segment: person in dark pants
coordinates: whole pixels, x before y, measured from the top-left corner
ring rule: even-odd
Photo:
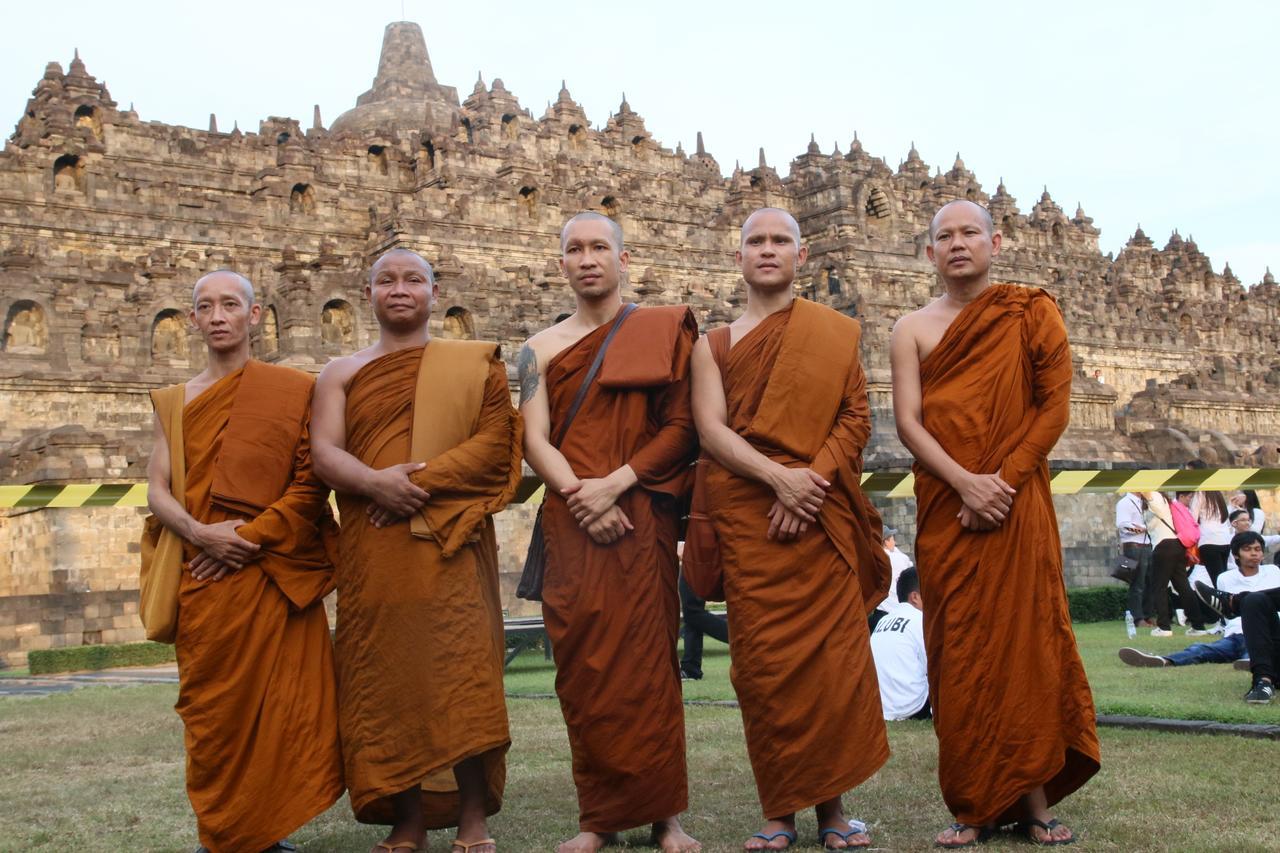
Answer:
[[[1121,497],[1116,506],[1116,523],[1123,555],[1135,561],[1136,565],[1127,598],[1127,608],[1134,618],[1138,627],[1155,627],[1155,588],[1152,578],[1152,542],[1148,532],[1146,515],[1147,503],[1142,495],[1130,492]]]
[[[711,613],[706,609],[706,602],[695,594],[682,576],[678,579],[683,619],[681,632],[684,646],[684,650],[680,665],[682,680],[702,680],[703,634],[708,635],[723,643],[728,643],[728,628],[727,621],[722,615]]]
[[[1159,492],[1149,492],[1146,496],[1153,518],[1149,528],[1154,547],[1152,558],[1152,581],[1156,592],[1155,599],[1157,627],[1152,629],[1151,636],[1172,637],[1170,613],[1171,609],[1167,587],[1171,582],[1182,603],[1189,623],[1188,636],[1198,636],[1206,634],[1198,602],[1187,581],[1187,550],[1176,536],[1167,501]],[[1189,504],[1192,492],[1180,492],[1176,499],[1185,505]]]

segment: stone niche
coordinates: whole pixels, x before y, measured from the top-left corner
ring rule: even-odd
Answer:
[[[13,355],[44,355],[49,349],[49,328],[44,309],[35,302],[28,300],[18,300],[11,305],[7,313],[3,334],[3,352]]]

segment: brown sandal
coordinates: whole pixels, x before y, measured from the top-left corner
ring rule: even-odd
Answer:
[[[399,850],[404,850],[410,853],[415,853],[421,849],[415,843],[406,841],[398,842],[392,844],[382,841],[376,842],[375,847],[380,848],[390,853],[394,853]]]
[[[496,851],[496,841],[492,838],[487,838],[468,843],[455,838],[451,843],[451,851],[455,848],[461,849],[463,853],[469,853],[471,848],[486,845],[493,845]]]

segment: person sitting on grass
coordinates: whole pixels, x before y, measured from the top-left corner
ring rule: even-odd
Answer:
[[[1119,658],[1129,666],[1142,667],[1181,666],[1204,663],[1230,663],[1246,656],[1246,644],[1240,616],[1228,619],[1222,638],[1210,643],[1197,643],[1169,655],[1155,655],[1132,648],[1119,649]],[[1261,537],[1255,533],[1238,533],[1233,539],[1231,545],[1233,559],[1238,561],[1238,568],[1224,572],[1218,578],[1218,590],[1226,594],[1235,594],[1280,587],[1280,568],[1274,565],[1262,565]],[[1244,536],[1249,542],[1238,542]]]
[[[917,569],[909,566],[899,575],[894,592],[900,603],[892,607],[878,622],[871,635],[871,649],[877,673],[884,720],[931,719],[926,652],[924,641],[922,612],[923,606]]]
[[[1230,522],[1234,534],[1252,530],[1252,519],[1247,509],[1236,509],[1230,513]],[[1264,554],[1270,554],[1280,546],[1280,535],[1266,535],[1259,533],[1263,541]],[[1228,559],[1228,570],[1237,568],[1235,558],[1232,554]]]
[[[1280,604],[1280,576],[1270,586],[1254,586],[1247,590],[1233,592],[1198,582],[1195,591],[1205,605],[1226,618],[1239,618],[1252,673],[1252,687],[1243,699],[1250,704],[1269,704],[1275,695],[1275,685],[1280,669]],[[1252,530],[1236,534],[1231,543],[1231,549],[1242,568],[1254,561],[1261,563],[1265,540]],[[1263,568],[1276,569],[1274,564]]]

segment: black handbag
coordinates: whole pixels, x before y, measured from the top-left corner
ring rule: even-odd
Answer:
[[[1138,566],[1138,560],[1121,554],[1118,557],[1111,571],[1111,577],[1123,582],[1128,585],[1131,585],[1135,579]]]
[[[546,563],[545,541],[542,526],[542,506],[540,505],[535,519],[528,551],[516,592],[518,598],[531,601],[541,601]],[[558,448],[565,436],[602,364],[605,353],[615,335],[626,319],[637,307],[633,302],[624,305],[617,320],[606,336],[574,398],[568,413],[552,441],[553,446]]]
[[[1116,560],[1110,573],[1111,577],[1131,586],[1136,577],[1139,564],[1138,560],[1124,554],[1122,544],[1121,551]],[[1144,508],[1135,502],[1135,508],[1142,512]],[[1147,544],[1151,541],[1148,533]]]

